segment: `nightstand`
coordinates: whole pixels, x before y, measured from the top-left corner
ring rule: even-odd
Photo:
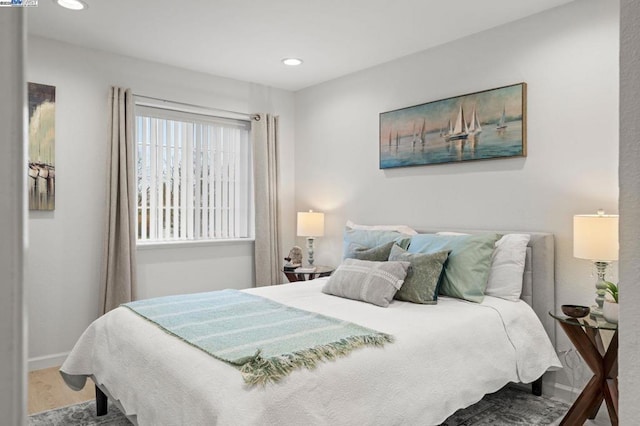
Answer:
[[[579,319],[548,313],[556,319],[579,353],[594,374],[559,425],[582,425],[586,420],[595,418],[604,400],[606,404],[612,425],[618,426],[618,325],[609,323],[602,319],[585,318]],[[601,336],[601,330],[610,330],[615,332],[606,351]]]
[[[334,272],[335,268],[327,266],[316,266],[315,272],[292,272],[281,270],[286,276],[290,283],[301,281],[312,280],[316,278],[324,277],[329,276]]]

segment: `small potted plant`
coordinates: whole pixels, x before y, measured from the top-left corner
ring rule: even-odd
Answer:
[[[619,295],[618,286],[614,283],[607,281],[603,281],[606,286],[607,297],[604,302],[603,307],[603,316],[605,320],[611,323],[618,323],[619,313]]]

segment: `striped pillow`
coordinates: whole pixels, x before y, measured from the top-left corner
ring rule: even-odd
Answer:
[[[366,261],[355,259],[346,259],[336,270],[322,289],[323,293],[366,302],[383,307],[387,307],[404,282],[410,262],[402,261],[390,261],[384,262]]]

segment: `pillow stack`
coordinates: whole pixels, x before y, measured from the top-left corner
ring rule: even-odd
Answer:
[[[418,233],[407,227],[399,226],[368,227],[352,224],[346,228],[344,235],[344,261],[332,275],[322,290],[325,293],[362,301],[385,307],[390,303],[393,298],[414,303],[436,304],[441,274],[449,252],[445,250],[427,254],[413,254],[406,251],[412,236],[406,232]]]
[[[502,236],[494,233],[468,234],[453,233],[419,234],[405,226],[375,226],[371,227],[349,223],[344,234],[344,262],[336,270],[322,289],[325,293],[362,301],[385,307],[394,299],[421,304],[436,304],[440,294],[481,304],[486,295],[517,301],[521,295],[527,243],[531,237],[527,234],[509,234]]]

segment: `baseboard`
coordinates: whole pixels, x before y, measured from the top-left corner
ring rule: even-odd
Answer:
[[[579,389],[564,385],[563,384],[555,383],[552,388],[553,393],[549,396],[563,400],[569,403],[573,403],[579,395],[583,389]]]
[[[62,365],[62,364],[69,354],[69,351],[64,353],[55,354],[38,357],[30,358],[28,360],[28,371],[33,371],[48,368],[54,367]]]

